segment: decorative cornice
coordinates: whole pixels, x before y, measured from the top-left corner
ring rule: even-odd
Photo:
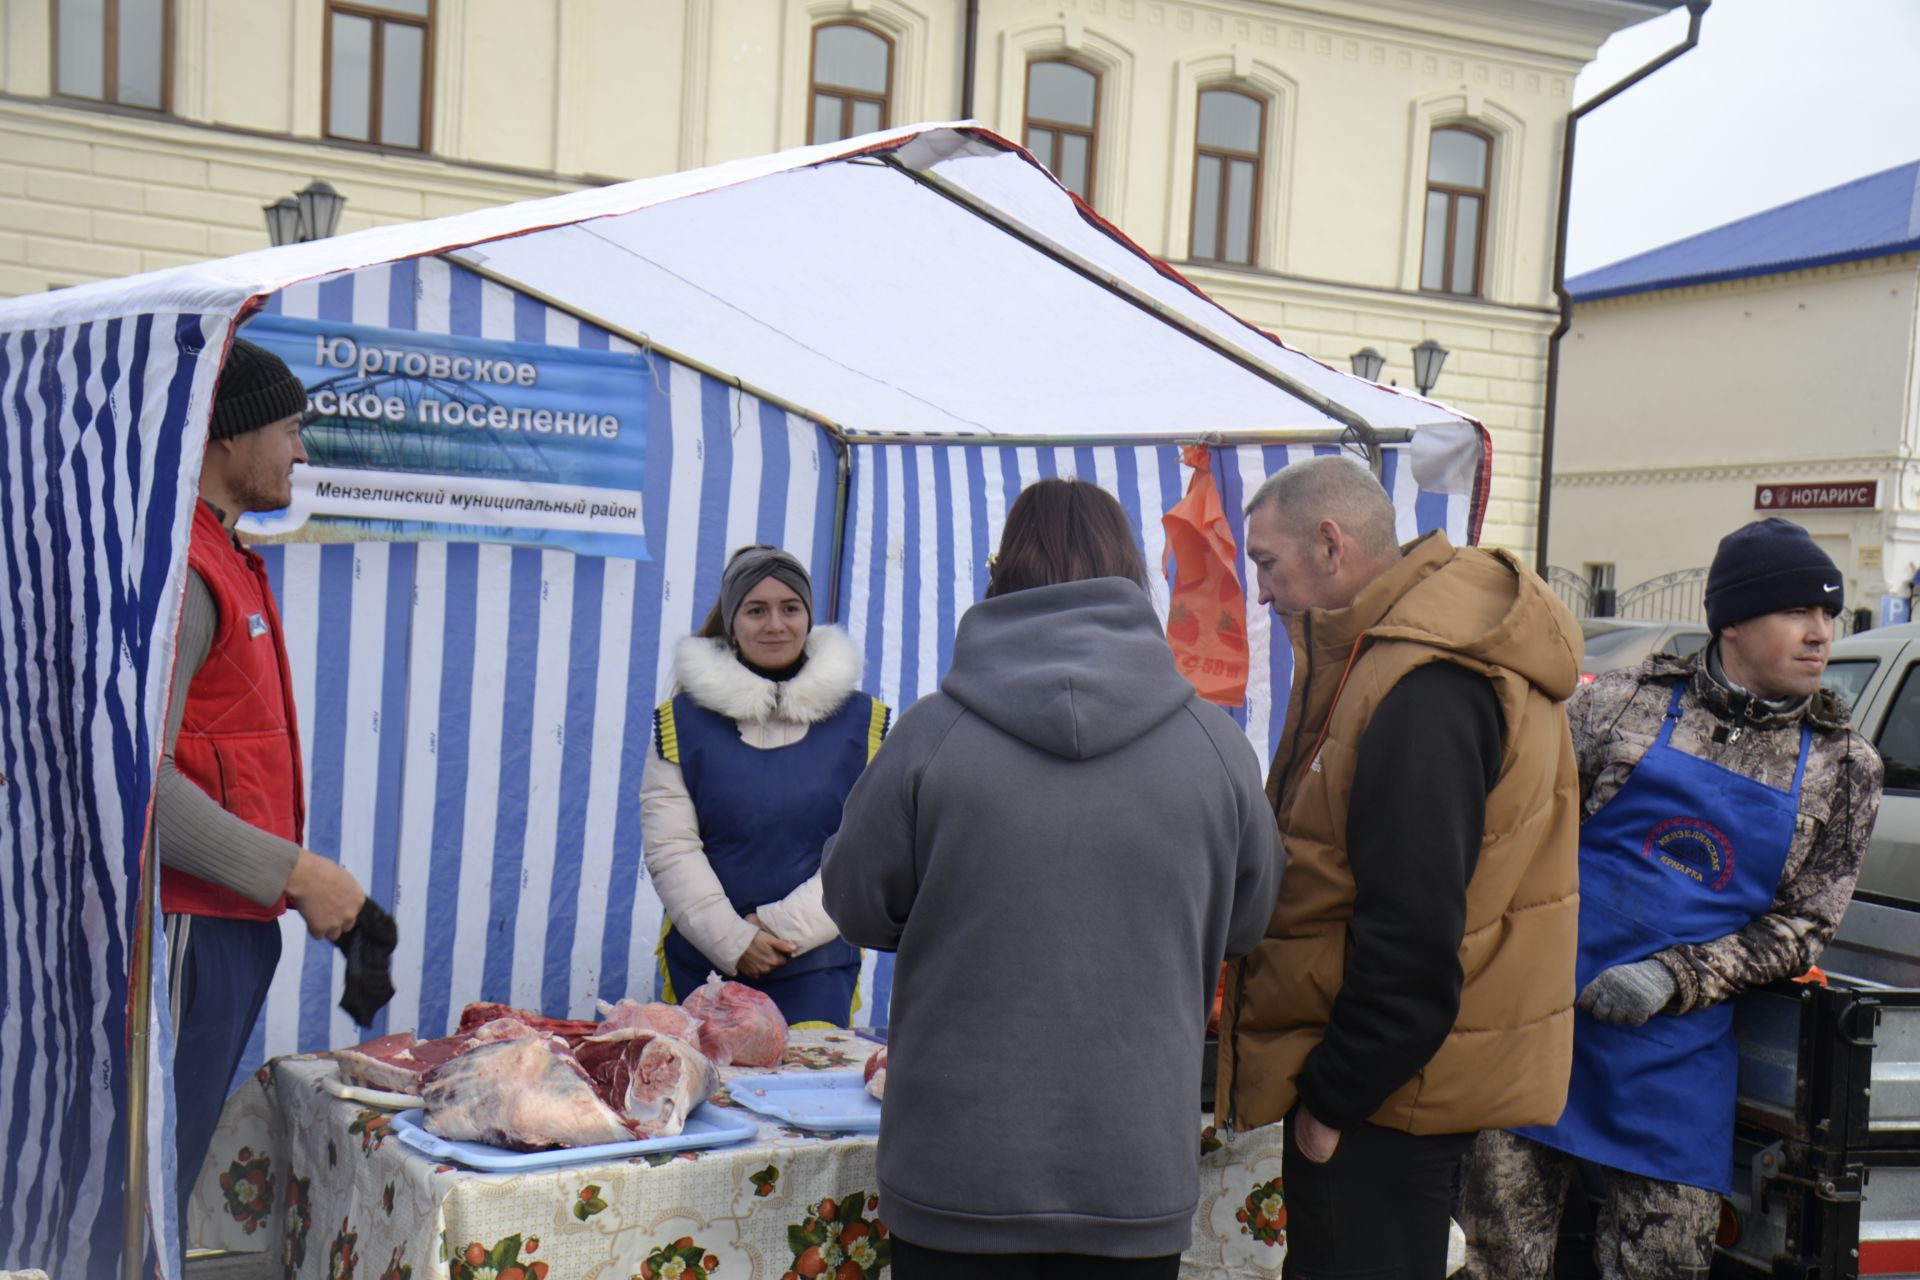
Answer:
[[[1299,301],[1342,306],[1379,314],[1390,314],[1416,320],[1482,326],[1531,335],[1544,335],[1552,330],[1557,314],[1545,308],[1515,306],[1310,278],[1280,273],[1175,262],[1176,269],[1218,301],[1236,297],[1268,301]]]
[[[1860,275],[1888,273],[1920,266],[1920,251],[1908,251],[1806,268],[1791,268],[1729,280],[1627,293],[1587,300],[1574,299],[1575,314],[1591,314],[1655,302],[1756,293]]]
[[[1574,79],[1610,30],[1568,38],[1564,25],[1528,24],[1524,15],[1545,13],[1545,5],[1503,4],[1498,22],[1462,13],[1449,14],[1463,31],[1457,36],[1433,31],[1433,0],[1313,0],[1312,9],[1241,0],[1078,0],[1077,8],[1091,25],[1121,21],[1183,33],[1197,32],[1263,50],[1315,55],[1325,60],[1416,72],[1448,82],[1506,93],[1523,92],[1563,104],[1570,101]],[[1536,44],[1524,43],[1530,30],[1540,33]]]
[[[43,134],[83,143],[100,143],[243,164],[312,166],[320,157],[332,172],[358,172],[369,180],[413,186],[430,181],[447,190],[499,199],[503,191],[531,197],[552,194],[585,185],[604,185],[619,179],[592,175],[569,176],[460,159],[438,154],[406,151],[101,108],[84,104],[20,98],[0,93],[0,131],[21,132],[30,127]]]
[[[1794,459],[1654,468],[1576,470],[1556,468],[1551,479],[1556,487],[1576,488],[1695,482],[1699,481],[1768,479],[1782,483],[1797,477],[1866,472],[1873,477],[1920,474],[1920,456],[1869,455],[1842,458]]]

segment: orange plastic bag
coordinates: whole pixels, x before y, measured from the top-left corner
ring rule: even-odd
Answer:
[[[1203,699],[1231,708],[1244,705],[1249,671],[1245,593],[1236,571],[1239,555],[1211,470],[1209,449],[1192,445],[1183,451],[1183,462],[1195,471],[1184,498],[1162,516],[1168,547],[1163,568],[1171,580],[1167,635],[1178,667]]]

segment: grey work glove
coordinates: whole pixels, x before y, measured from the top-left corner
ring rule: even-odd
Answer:
[[[1676,984],[1671,972],[1657,959],[1650,958],[1638,962],[1610,967],[1598,973],[1578,996],[1577,1005],[1599,1020],[1620,1025],[1640,1026],[1660,1012],[1675,994]]]

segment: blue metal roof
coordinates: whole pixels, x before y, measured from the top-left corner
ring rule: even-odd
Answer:
[[[1566,285],[1575,300],[1589,301],[1663,289],[1733,280],[1920,250],[1920,161],[1915,161],[1799,199],[1574,277]]]

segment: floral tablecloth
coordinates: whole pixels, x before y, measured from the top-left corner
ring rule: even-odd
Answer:
[[[185,1226],[193,1247],[269,1253],[284,1277],[378,1280],[872,1280],[887,1275],[890,1247],[874,1177],[874,1136],[814,1134],[763,1119],[755,1139],[725,1148],[514,1174],[483,1174],[432,1161],[397,1140],[387,1113],[334,1097],[320,1086],[336,1069],[329,1058],[303,1055],[274,1060],[229,1101]],[[1286,1227],[1278,1125],[1221,1142],[1196,1111],[1196,1136],[1203,1154],[1194,1241],[1182,1269],[1193,1280],[1238,1280],[1278,1275]],[[856,1067],[878,1046],[849,1032],[795,1031],[781,1071],[802,1072]],[[723,1081],[757,1070],[724,1069]]]

